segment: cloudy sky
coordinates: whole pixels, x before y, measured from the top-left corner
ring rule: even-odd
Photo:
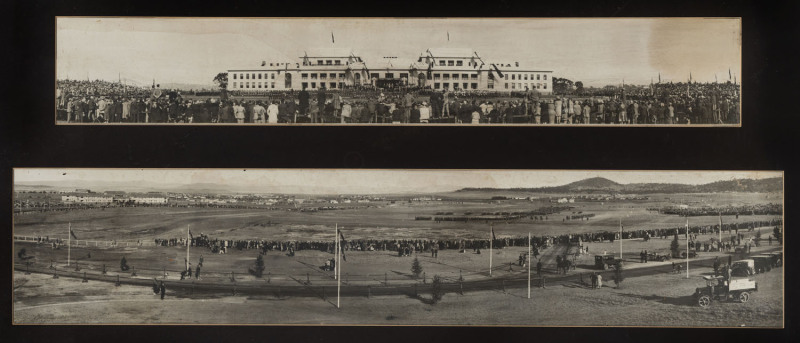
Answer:
[[[685,81],[691,71],[694,81],[728,80],[728,69],[738,78],[741,62],[741,21],[737,19],[704,18],[622,19],[337,19],[150,18],[57,18],[57,78],[122,80],[148,86],[154,78],[159,83],[210,84],[215,75],[230,68],[259,67],[262,61],[296,61],[303,51],[324,48],[351,48],[367,61],[383,61],[383,56],[416,57],[430,47],[474,48],[486,61],[519,61],[520,65],[540,70],[553,70],[555,75],[595,86],[614,84],[647,84],[661,73],[662,81]],[[330,42],[333,31],[335,43]]]
[[[782,176],[780,172],[677,171],[664,172],[654,171],[578,171],[556,170],[367,170],[341,169],[116,169],[24,169],[14,169],[14,182],[29,184],[40,182],[68,187],[72,183],[91,181],[100,184],[116,183],[120,185],[145,185],[153,187],[173,187],[181,185],[202,184],[216,184],[228,186],[232,192],[246,190],[259,193],[379,193],[403,193],[407,192],[426,193],[451,191],[467,187],[493,187],[500,188],[556,186],[592,177],[603,177],[619,183],[642,183],[646,182],[700,184],[723,180],[748,178],[757,179]]]

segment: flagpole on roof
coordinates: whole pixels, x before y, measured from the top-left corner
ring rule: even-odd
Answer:
[[[621,218],[619,219],[620,235],[619,239],[620,247],[620,260],[624,259],[623,258],[622,253],[622,240],[623,228],[621,222]]]
[[[687,280],[689,277],[689,225],[688,214],[687,212],[686,227],[686,275]]]

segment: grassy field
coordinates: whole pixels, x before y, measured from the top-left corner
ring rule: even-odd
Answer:
[[[133,241],[184,237],[188,224],[195,233],[205,233],[213,238],[236,239],[329,240],[333,238],[334,227],[337,223],[345,232],[347,238],[387,238],[391,239],[416,238],[450,239],[455,238],[486,238],[490,223],[481,221],[453,222],[417,221],[414,216],[434,216],[438,212],[453,212],[456,216],[468,212],[528,211],[552,205],[545,200],[530,201],[514,200],[495,202],[486,200],[465,199],[456,201],[412,202],[382,203],[376,208],[311,212],[298,212],[282,210],[191,208],[159,208],[153,207],[94,209],[65,212],[33,213],[15,216],[14,235],[36,235],[65,238],[69,222],[80,239]],[[773,195],[742,193],[713,194],[655,195],[647,201],[575,202],[572,210],[548,216],[547,220],[524,219],[492,223],[498,236],[525,236],[530,232],[535,235],[612,231],[618,230],[620,219],[626,230],[683,227],[686,219],[673,215],[663,215],[646,209],[676,202],[697,202],[715,206],[731,204],[781,202]],[[741,215],[738,220],[733,216],[722,216],[723,223],[744,223],[754,220],[768,220],[779,216]],[[718,223],[718,216],[690,217],[690,225],[713,225]],[[563,221],[564,217],[578,211],[597,215],[587,221]]]
[[[437,305],[431,305],[414,298],[401,296],[343,298],[339,310],[332,302],[314,298],[290,298],[227,296],[186,297],[168,290],[166,300],[161,300],[148,288],[128,286],[115,287],[110,283],[94,282],[83,284],[77,279],[62,278],[55,281],[46,275],[14,272],[15,295],[13,317],[14,323],[83,323],[188,324],[216,323],[225,324],[284,324],[322,325],[329,324],[393,325],[465,325],[578,326],[779,327],[783,327],[783,267],[771,272],[754,276],[760,287],[748,303],[716,302],[706,309],[698,307],[691,296],[695,288],[705,285],[701,277],[710,270],[695,270],[688,281],[683,275],[667,273],[627,279],[620,288],[614,288],[610,282],[600,289],[592,289],[577,283],[534,289],[529,300],[525,289],[515,289],[459,294],[447,293]]]

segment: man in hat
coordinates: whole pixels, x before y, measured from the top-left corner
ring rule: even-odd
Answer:
[[[302,89],[299,93],[298,95],[299,103],[299,110],[301,115],[306,115],[309,107],[309,94],[307,90],[306,89],[306,85],[303,85]]]
[[[235,102],[233,107],[234,115],[236,122],[240,124],[244,123],[245,117],[245,110],[244,105],[243,107],[239,101]]]
[[[413,104],[411,109],[408,122],[411,123],[420,123],[420,116],[421,118],[420,109],[420,105],[415,103],[416,104]]]

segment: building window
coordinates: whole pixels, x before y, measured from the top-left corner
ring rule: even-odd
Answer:
[[[543,80],[547,80],[547,75],[545,75],[547,74],[543,75]]]
[[[244,74],[246,75],[246,79],[249,79],[250,78],[250,74]]]
[[[446,61],[442,60],[440,60],[440,66],[446,66]]]
[[[306,80],[308,78],[308,74],[306,73],[302,73],[301,75],[301,79]]]
[[[493,79],[489,79],[487,82],[487,88],[490,89],[494,89],[494,81]]]
[[[255,75],[257,74],[253,73],[252,73],[252,79],[254,79],[255,81],[256,77]]]
[[[317,74],[315,73],[311,73],[310,75],[311,79],[317,79]]]
[[[449,81],[450,77],[450,74],[443,74],[443,80],[448,81]]]
[[[457,60],[456,62],[456,66],[463,66],[463,61],[461,60]]]
[[[243,74],[240,73],[239,75],[239,79],[244,79]]]
[[[463,89],[468,89],[469,87],[468,88],[468,83],[464,82],[466,83],[461,84],[463,85]]]
[[[271,82],[271,88],[273,88],[274,90],[275,86],[275,82]]]
[[[506,89],[510,88],[508,87],[508,83],[504,83],[505,87],[505,89]]]
[[[449,83],[443,83],[443,89],[449,89]]]
[[[341,60],[335,60],[335,65],[341,65]]]
[[[478,88],[478,84],[476,83],[471,83],[471,89],[475,90],[476,89]]]
[[[244,83],[240,83],[240,88],[239,86],[240,89],[244,88]]]
[[[454,61],[452,60],[448,60],[448,61],[447,65],[450,66],[454,66]]]
[[[473,80],[477,80],[478,76],[477,74],[471,74],[471,79]]]
[[[312,89],[316,89],[316,82],[311,82],[311,87]]]
[[[323,60],[317,60],[317,65],[323,65]]]
[[[408,79],[408,73],[402,73],[399,75],[401,79],[406,78],[404,79]]]
[[[385,73],[385,78],[391,79],[394,78],[394,74],[392,73]]]
[[[524,80],[528,80],[528,74],[525,74],[524,76]]]
[[[505,80],[508,80],[508,74],[505,74],[504,77]]]
[[[326,65],[332,65],[332,60],[326,60]]]
[[[262,83],[260,82],[258,82],[258,85],[257,85],[259,89],[262,88]]]
[[[511,75],[511,80],[515,80],[516,79],[516,75],[514,74]]]
[[[459,75],[457,74],[453,74],[452,77],[453,80],[457,80],[459,79]]]
[[[331,82],[330,84],[330,88],[333,89],[337,88],[336,87],[336,83],[335,82]]]
[[[511,89],[516,89],[516,83],[511,83]]]
[[[237,83],[235,82],[233,82],[232,87],[235,88],[236,88]]]
[[[543,84],[543,89],[547,89],[547,84]]]
[[[260,72],[258,75],[258,79],[262,79],[262,75]]]
[[[441,88],[441,84],[439,83],[434,83],[434,89],[439,89]]]
[[[453,83],[453,90],[458,90],[459,88],[459,84],[457,83]]]
[[[308,88],[308,84],[307,82],[303,82],[302,81],[301,86],[303,89]]]
[[[234,73],[233,75],[233,79],[236,80],[237,78],[237,74]]]
[[[536,74],[536,80],[540,80],[540,74]]]
[[[270,78],[274,80],[275,79],[275,75],[276,74],[272,73],[270,74]]]
[[[329,76],[331,79],[335,79],[336,78],[336,74],[334,73],[330,73]]]
[[[345,74],[343,73],[339,73],[338,76],[340,79],[344,79],[345,78]]]
[[[245,88],[249,89],[250,87],[250,83],[248,82],[246,82],[246,87]]]
[[[327,74],[325,73],[320,73],[319,78],[322,79],[327,79]],[[313,77],[313,74],[312,75]]]
[[[440,74],[434,74],[434,79],[435,81],[439,81],[441,76]]]
[[[379,74],[377,73],[371,73],[370,76],[372,79],[377,79],[379,76]]]

